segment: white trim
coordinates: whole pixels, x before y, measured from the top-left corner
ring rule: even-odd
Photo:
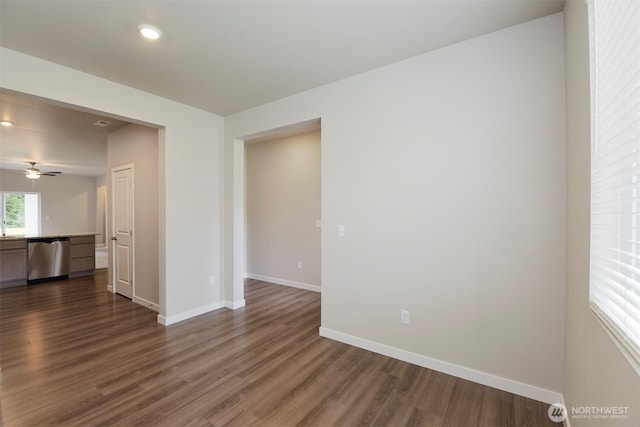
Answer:
[[[204,314],[225,307],[220,301],[216,303],[210,304],[202,306],[177,314],[169,316],[157,315],[157,322],[161,324],[166,326]]]
[[[317,292],[321,292],[321,287],[317,285],[310,284],[299,282],[291,281],[286,279],[282,279],[265,276],[260,275],[251,273],[247,273],[246,276],[248,278],[286,286],[307,290]]]
[[[138,304],[151,309],[157,312],[159,312],[159,305],[156,303],[154,303],[143,298],[136,296],[134,296],[132,301]]]
[[[233,301],[232,305],[235,306],[240,300],[244,306],[244,277],[246,270],[246,228],[245,223],[246,219],[245,204],[245,147],[243,139],[233,138],[232,159],[233,164],[232,187],[233,196],[232,207],[233,217],[232,254],[233,258],[232,281],[232,291],[230,296]]]
[[[635,345],[620,329],[609,317],[606,313],[604,313],[596,303],[592,302],[590,304],[590,310],[593,315],[604,331],[611,339],[615,345],[620,351],[629,364],[635,371],[640,376],[640,353],[637,352]]]
[[[559,402],[561,398],[560,393],[501,377],[491,374],[464,367],[379,343],[350,335],[324,327],[319,327],[320,336],[368,350],[380,354],[420,366],[441,372],[484,385],[550,404]]]
[[[152,302],[140,297],[136,296],[134,296],[132,300],[133,302],[143,306],[151,309],[154,311],[159,312],[159,304],[155,303]],[[107,286],[107,291],[110,292],[114,292],[112,284]]]
[[[235,310],[241,308],[245,306],[245,299],[240,299],[242,300],[232,301],[224,300],[223,306],[229,309]]]

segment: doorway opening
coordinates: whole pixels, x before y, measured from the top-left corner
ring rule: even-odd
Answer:
[[[7,153],[16,153],[14,158],[1,158],[3,165],[8,164],[10,169],[19,168],[24,159],[32,159],[31,154],[25,151],[27,146],[38,153],[37,162],[62,170],[66,179],[77,178],[89,182],[86,178],[94,178],[93,182],[84,186],[59,186],[69,189],[67,193],[76,203],[72,214],[59,210],[58,204],[44,205],[46,201],[57,198],[59,193],[52,193],[54,186],[43,189],[51,194],[43,194],[41,233],[58,233],[57,229],[72,232],[96,232],[96,268],[114,268],[107,253],[111,245],[111,215],[109,199],[110,188],[109,177],[109,151],[106,145],[112,145],[110,140],[113,135],[134,134],[135,144],[129,143],[133,138],[119,137],[123,141],[115,151],[117,164],[134,163],[140,172],[140,181],[147,189],[140,203],[155,213],[163,209],[165,185],[159,178],[164,175],[164,162],[160,161],[160,153],[164,153],[164,129],[159,125],[63,102],[0,88],[0,98],[5,105],[13,108],[14,114],[21,114],[23,118],[20,122],[23,126],[16,128],[15,135],[36,129],[43,134],[34,140],[42,141],[35,151],[32,144],[20,143],[22,137],[16,136],[14,145],[7,146]],[[143,224],[147,235],[152,235],[153,239],[145,239],[145,252],[136,261],[148,266],[137,268],[153,288],[138,298],[134,295],[133,301],[156,311],[161,311],[161,297],[166,274],[159,255],[164,247],[164,218],[158,218],[157,222],[147,221]],[[145,141],[150,141],[143,149],[137,138],[144,132],[150,135]],[[100,139],[96,136],[88,139],[87,134],[93,135],[97,132],[94,128],[100,129]],[[143,154],[133,159],[132,149]],[[106,289],[112,293],[115,289],[110,283]],[[91,132],[87,131],[87,124],[92,128]],[[150,155],[152,145],[154,156]]]
[[[234,218],[244,218],[234,225],[234,253],[233,308],[243,306],[245,278],[253,279],[320,292],[321,288],[321,125],[320,118],[262,132],[234,140],[234,162],[237,173],[234,173]]]

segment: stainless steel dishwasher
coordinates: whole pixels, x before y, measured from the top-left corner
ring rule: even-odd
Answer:
[[[39,281],[44,279],[62,277],[67,276],[69,272],[69,241],[68,237],[63,237],[59,238],[41,238],[28,240],[28,283],[34,281]]]

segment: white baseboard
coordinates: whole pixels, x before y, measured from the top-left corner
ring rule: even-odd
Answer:
[[[216,303],[210,304],[192,309],[181,313],[169,316],[157,315],[157,322],[163,325],[167,326],[202,314],[219,309],[224,307],[221,301]]]
[[[224,307],[228,308],[233,310],[241,308],[245,306],[245,298],[241,300],[235,301],[231,301],[225,300],[223,304]]]
[[[292,281],[285,279],[275,278],[251,273],[247,273],[246,276],[247,278],[252,279],[268,282],[281,285],[317,292],[321,292],[321,286]]]
[[[159,305],[150,301],[147,300],[140,297],[134,296],[132,300],[133,302],[151,309],[157,312],[159,312]],[[114,293],[114,290],[112,285],[108,285],[107,287],[107,291],[113,293]]]
[[[372,341],[350,335],[320,326],[319,332],[321,336],[371,351],[380,354],[420,366],[441,372],[484,385],[550,404],[561,401],[562,395],[559,393],[505,378],[446,362]]]
[[[158,304],[136,296],[133,297],[133,302],[134,302],[143,306],[151,309],[157,312],[159,312],[159,306]]]

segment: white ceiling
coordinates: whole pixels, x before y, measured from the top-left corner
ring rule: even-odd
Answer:
[[[564,0],[434,0],[412,1],[148,1],[47,1],[1,0],[0,5],[0,45],[209,111],[224,116],[432,50],[497,30],[561,11]],[[37,144],[49,144],[49,139],[36,136],[31,132],[32,153],[20,152],[16,147],[6,154],[21,160],[42,152],[42,161],[55,166],[66,161],[47,157],[53,151]],[[163,38],[154,42],[143,40],[137,33],[137,26],[142,23],[155,25],[163,31]],[[49,135],[56,133],[60,122],[43,120],[42,128],[51,126]],[[3,131],[0,162],[5,162],[5,136]],[[72,149],[68,163],[79,163]],[[4,109],[7,99],[1,98]]]
[[[0,126],[0,169],[22,170],[30,165],[26,164],[32,161],[37,163],[36,167],[42,171],[59,171],[66,174],[89,176],[100,176],[106,174],[107,153],[107,133],[128,124],[127,122],[56,105],[36,99],[0,92],[0,118],[11,120],[15,125],[11,127]],[[93,124],[99,120],[109,121],[109,125],[104,128]]]

